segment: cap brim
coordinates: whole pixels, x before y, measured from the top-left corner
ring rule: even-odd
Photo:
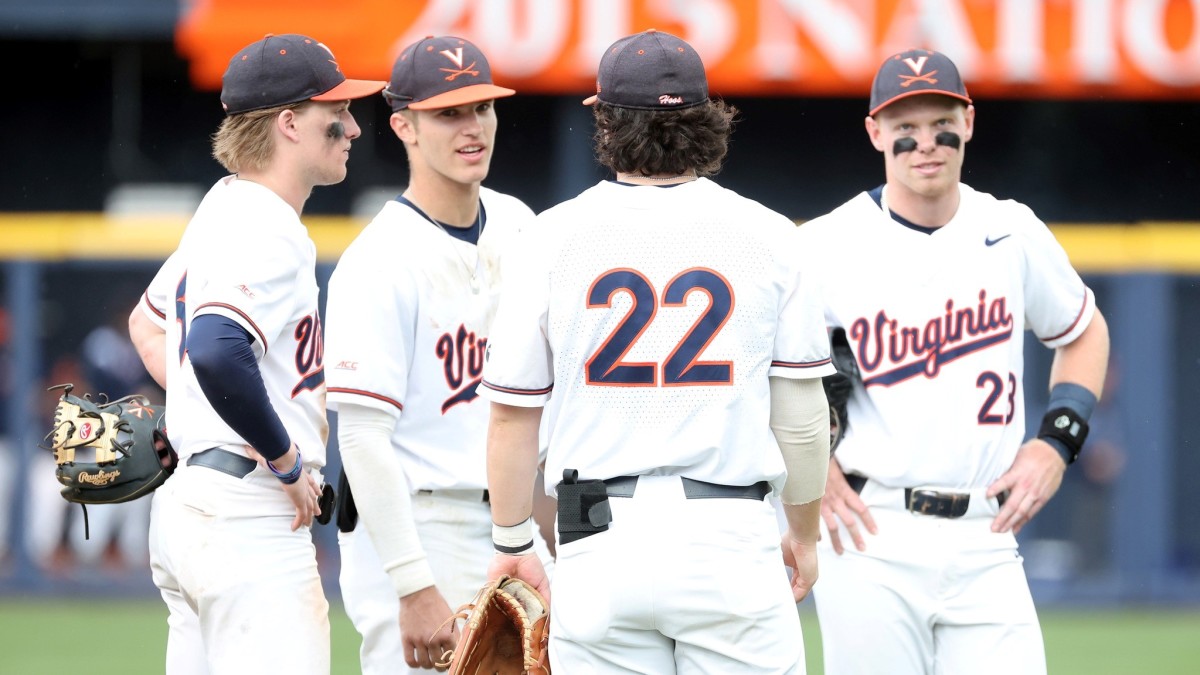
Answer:
[[[515,94],[515,90],[497,86],[492,84],[478,84],[467,86],[428,98],[418,102],[410,103],[407,108],[417,110],[427,110],[453,107],[478,102],[511,96]]]
[[[320,101],[332,101],[357,99],[371,96],[380,92],[388,84],[383,81],[375,81],[347,79],[341,83],[325,93],[311,97],[311,100]]]
[[[881,110],[898,101],[918,95],[939,95],[962,101],[969,105],[972,104],[972,100],[966,96],[952,92],[930,89],[922,89],[903,93],[893,97],[869,111],[868,116],[874,116]]]
[[[591,106],[595,104],[598,100],[598,95],[593,95],[581,101],[584,106]]]

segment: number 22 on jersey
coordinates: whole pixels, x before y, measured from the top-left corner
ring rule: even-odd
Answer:
[[[614,296],[623,291],[633,300],[630,309],[586,362],[586,383],[599,386],[655,387],[660,386],[708,386],[733,384],[733,361],[699,361],[699,356],[728,321],[734,306],[733,291],[728,281],[714,270],[697,267],[682,271],[667,283],[660,298],[653,285],[642,272],[627,268],[610,270],[597,277],[588,290],[587,305],[589,309],[611,308]],[[710,298],[709,306],[680,338],[669,354],[659,361],[631,363],[623,359],[655,319],[660,308],[685,308],[687,296],[693,292],[705,293]]]

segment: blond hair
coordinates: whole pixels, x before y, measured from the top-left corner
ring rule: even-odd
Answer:
[[[226,170],[232,173],[263,170],[268,166],[274,151],[273,136],[271,131],[275,118],[281,113],[287,110],[298,110],[310,102],[302,100],[301,102],[230,115],[225,118],[212,138],[212,155]]]

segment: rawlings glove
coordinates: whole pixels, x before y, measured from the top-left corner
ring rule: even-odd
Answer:
[[[110,402],[103,394],[99,403],[86,394],[83,398],[71,395],[73,384],[63,384],[50,389],[64,389],[56,408],[53,428],[45,438],[48,448],[54,452],[57,466],[56,475],[63,488],[60,493],[67,501],[83,505],[119,503],[133,500],[152,492],[168,478],[177,466],[178,459],[165,434],[165,410],[163,406],[151,406],[145,396],[133,395]],[[92,460],[80,456],[86,453]]]
[[[853,351],[848,342],[844,329],[836,328],[831,333],[831,357],[837,373],[823,377],[822,382],[830,406],[830,453],[834,452],[849,425],[847,409],[848,401],[853,393],[855,384],[861,382],[861,377]]]
[[[538,674],[549,675],[550,671],[547,652],[549,607],[538,591],[520,579],[503,576],[497,580],[487,583],[477,594],[473,602],[463,606],[450,620],[466,619],[455,649],[443,655],[443,660],[436,665],[440,668],[448,667],[450,675],[473,675],[477,674],[514,675]]]

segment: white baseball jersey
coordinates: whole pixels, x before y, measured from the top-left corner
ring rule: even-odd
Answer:
[[[529,237],[522,235],[517,268],[510,274],[492,333],[480,393],[493,401],[520,406],[546,406],[548,489],[553,487],[565,468],[578,469],[583,479],[645,474],[673,474],[714,483],[743,486],[768,479],[778,491],[786,476],[781,454],[769,427],[769,376],[811,378],[833,373],[820,305],[806,271],[802,272],[792,221],[704,178],[672,187],[632,186],[605,181],[540,215]]]
[[[963,489],[987,487],[1010,467],[1025,435],[1023,388],[1023,331],[1029,328],[1050,349],[1071,342],[1085,330],[1095,310],[1094,299],[1047,228],[1026,206],[960,186],[961,204],[951,222],[931,233],[915,231],[894,220],[865,192],[833,211],[798,228],[808,264],[816,268],[829,327],[844,327],[864,380],[848,404],[849,431],[836,452],[841,468],[893,487],[929,485]]]
[[[175,253],[163,264],[141,300],[142,310],[166,331],[168,431],[181,459],[179,468],[153,497],[149,549],[153,577],[170,611],[166,669],[172,673],[240,672],[274,667],[295,673],[328,671],[328,618],[309,528],[288,529],[294,509],[275,477],[259,467],[241,480],[204,466],[187,466],[187,457],[213,446],[241,454],[245,441],[222,421],[199,388],[185,348],[187,332],[196,316],[216,313],[238,322],[254,337],[253,350],[272,406],[311,469],[325,465],[326,428],[321,333],[315,276],[315,249],[295,211],[266,187],[231,176],[217,182],[199,205]],[[296,649],[283,657],[262,652],[263,632],[255,626],[296,635]],[[232,553],[239,564],[227,564]]]
[[[329,405],[332,410],[341,402],[374,407],[399,417],[392,438],[412,489],[485,489],[486,467],[481,455],[485,447],[488,415],[486,402],[476,402],[488,337],[500,290],[502,250],[512,242],[513,235],[533,219],[533,212],[518,199],[481,187],[480,197],[486,217],[477,246],[449,236],[433,221],[407,204],[391,200],[344,252],[330,280],[328,305]]]
[[[182,463],[194,453],[216,446],[240,453],[246,442],[217,415],[198,385],[186,351],[186,334],[195,316],[215,313],[238,322],[254,339],[252,346],[270,401],[291,438],[300,449],[306,467],[324,467],[328,427],[326,419],[322,331],[315,274],[316,248],[293,208],[264,186],[229,175],[216,183],[201,202],[186,229],[177,251],[164,263],[143,296],[142,309],[167,331],[167,406],[170,411],[169,434]]]

